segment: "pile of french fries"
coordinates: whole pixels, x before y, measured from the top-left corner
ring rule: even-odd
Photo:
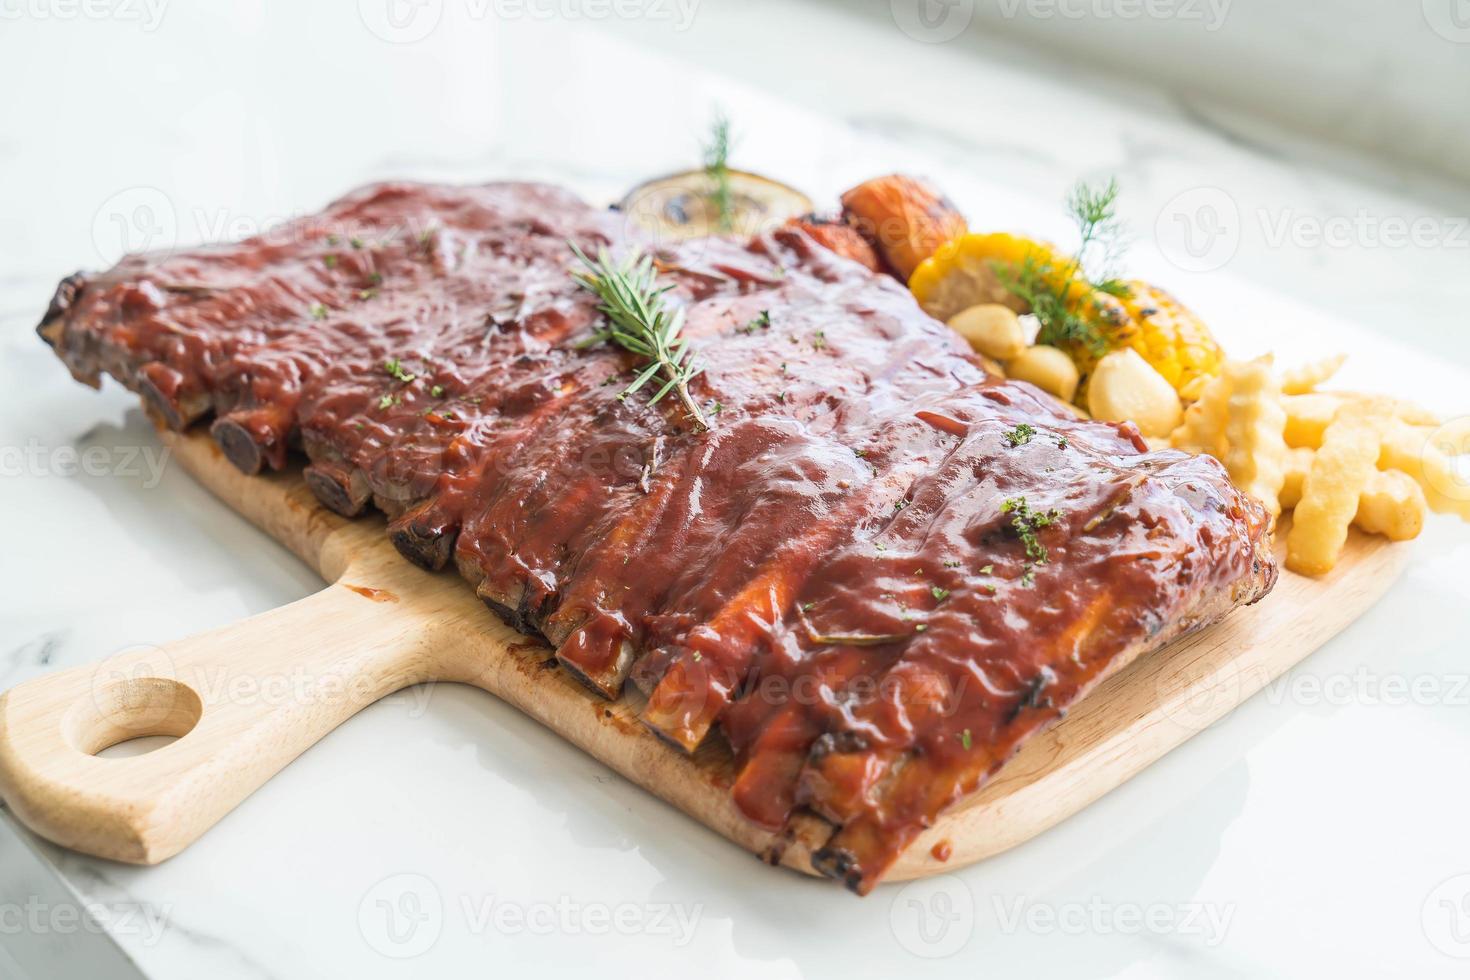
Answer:
[[[1223,463],[1235,484],[1264,503],[1274,516],[1292,510],[1291,528],[1287,535],[1287,568],[1301,574],[1319,576],[1335,567],[1347,542],[1350,526],[1399,541],[1418,536],[1429,510],[1470,520],[1470,457],[1462,456],[1470,433],[1470,418],[1449,424],[1414,403],[1391,397],[1320,389],[1344,363],[1342,354],[1278,373],[1269,355],[1252,361],[1226,361],[1220,374],[1208,382],[1167,441],[1173,448],[1212,455]]]

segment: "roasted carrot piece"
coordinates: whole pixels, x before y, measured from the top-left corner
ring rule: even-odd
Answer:
[[[891,175],[866,181],[847,191],[841,199],[848,223],[859,230],[874,247],[891,272],[906,283],[917,267],[947,241],[968,231],[964,218],[947,198],[926,181],[900,175]]]
[[[828,250],[859,263],[874,272],[883,272],[883,267],[873,247],[860,231],[838,218],[826,218],[814,215],[790,219],[786,224],[803,232]]]

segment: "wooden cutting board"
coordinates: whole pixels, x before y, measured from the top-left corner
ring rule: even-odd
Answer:
[[[0,696],[0,795],[27,827],[58,844],[105,858],[140,864],[158,863],[187,847],[264,782],[366,705],[405,687],[426,681],[472,683],[506,700],[638,784],[764,859],[812,874],[810,855],[832,831],[820,818],[805,816],[779,836],[745,822],[727,795],[732,762],[720,739],[712,739],[690,759],[641,726],[636,692],[604,703],[555,667],[550,649],[505,627],[455,574],[430,574],[401,559],[386,537],[381,517],[348,522],[319,506],[296,471],[250,478],[233,469],[206,435],[163,434],[176,459],[218,497],[295,552],[332,584],[315,595],[224,628],[32,680]],[[1339,568],[1320,581],[1284,572],[1273,594],[1261,603],[1137,661],[1104,683],[1052,729],[1032,739],[985,790],[949,812],[912,847],[887,877],[900,881],[969,864],[1025,841],[1081,809],[1219,718],[1321,645],[1374,603],[1402,571],[1408,549],[1354,533]],[[146,755],[99,759],[95,753],[122,740],[162,733],[179,739]]]

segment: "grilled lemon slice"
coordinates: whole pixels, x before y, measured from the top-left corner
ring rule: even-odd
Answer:
[[[617,206],[631,221],[657,240],[675,240],[721,235],[749,237],[777,226],[791,218],[810,213],[814,209],[810,199],[792,187],[750,172],[729,169],[724,191],[729,205],[722,219],[721,185],[704,170],[692,170],[648,181],[632,189]]]

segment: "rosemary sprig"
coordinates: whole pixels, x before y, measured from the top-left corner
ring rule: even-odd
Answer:
[[[573,271],[573,279],[600,299],[599,310],[606,316],[606,325],[578,345],[583,347],[610,340],[648,362],[618,397],[625,399],[660,374],[663,384],[650,400],[653,405],[674,390],[693,420],[704,429],[711,427],[688,390],[688,384],[703,371],[690,349],[688,339],[679,335],[685,321],[682,308],[671,309],[664,303],[664,295],[672,286],[658,286],[652,259],[634,250],[619,264],[603,248],[594,262],[576,244],[568,243],[587,271]]]
[[[710,137],[703,150],[704,171],[710,185],[709,200],[715,206],[717,214],[717,227],[724,233],[733,229],[733,198],[728,163],[730,147],[730,127],[728,119],[721,113],[717,113],[712,123]]]

